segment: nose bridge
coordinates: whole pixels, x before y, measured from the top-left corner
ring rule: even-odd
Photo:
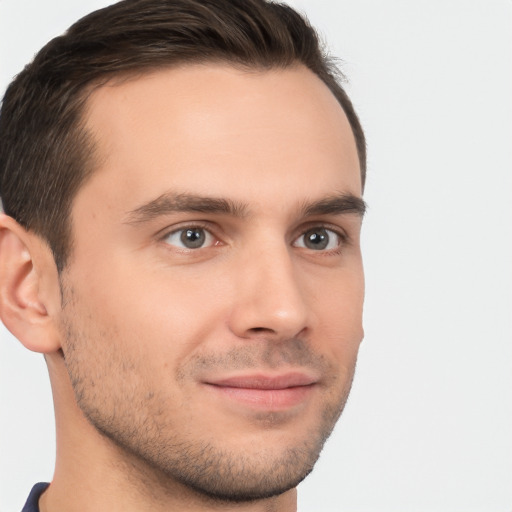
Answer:
[[[245,337],[253,333],[264,331],[283,337],[295,337],[307,326],[307,317],[308,311],[304,291],[301,285],[300,274],[294,261],[293,252],[284,240],[275,239],[252,250],[248,249],[244,255],[237,277],[234,307],[232,313],[231,321],[232,329],[239,335]]]

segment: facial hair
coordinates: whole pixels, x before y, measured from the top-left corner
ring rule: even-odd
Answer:
[[[306,339],[260,340],[254,344],[244,343],[222,353],[206,352],[195,354],[181,362],[174,371],[174,382],[178,385],[192,381],[207,370],[218,373],[255,369],[276,369],[293,366],[311,369],[322,373],[325,389],[317,423],[302,433],[298,442],[279,450],[265,444],[265,431],[277,430],[286,417],[279,413],[263,412],[254,418],[262,424],[262,446],[232,447],[233,435],[243,438],[244,432],[220,438],[211,438],[206,427],[203,436],[189,435],[185,426],[198,421],[198,410],[192,413],[187,409],[185,400],[170,411],[166,408],[170,398],[154,383],[148,383],[150,374],[138,357],[129,356],[124,350],[117,333],[97,330],[88,325],[77,325],[71,299],[67,301],[62,324],[66,341],[64,359],[79,408],[93,427],[115,445],[138,482],[147,481],[147,486],[158,484],[163,489],[174,490],[177,483],[206,499],[225,502],[247,502],[279,495],[295,487],[310,473],[347,400],[355,368],[355,355],[351,364],[341,368],[314,352]]]

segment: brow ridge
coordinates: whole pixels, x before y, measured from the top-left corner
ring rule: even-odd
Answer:
[[[216,213],[225,214],[243,218],[247,212],[247,206],[242,203],[223,198],[208,197],[185,193],[176,194],[174,193],[165,193],[155,199],[136,208],[128,213],[127,224],[136,224],[149,221],[161,216],[179,212]]]
[[[223,214],[241,218],[248,214],[248,206],[243,203],[224,198],[219,198],[183,193],[164,193],[158,197],[136,208],[128,213],[126,224],[138,224],[150,221],[161,216],[182,212],[190,212],[214,214]],[[304,216],[354,213],[363,216],[366,210],[366,204],[362,198],[349,193],[343,193],[312,202],[305,202],[299,211]]]
[[[343,193],[328,197],[312,203],[303,204],[302,212],[304,216],[341,214],[353,213],[363,217],[366,211],[367,207],[366,203],[362,198],[350,193]]]

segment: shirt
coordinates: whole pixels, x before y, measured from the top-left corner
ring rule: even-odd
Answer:
[[[49,483],[36,483],[30,493],[26,503],[21,512],[39,512],[38,502],[41,495],[47,488],[49,485]]]

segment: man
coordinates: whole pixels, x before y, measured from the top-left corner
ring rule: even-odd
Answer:
[[[43,512],[105,510],[188,510],[295,511],[297,485],[311,470],[348,397],[362,334],[361,320],[364,289],[359,236],[364,207],[365,143],[358,119],[311,27],[289,7],[260,0],[201,1],[127,0],[83,17],[63,36],[50,42],[7,89],[0,117],[0,191],[5,212],[0,221],[0,315],[6,326],[28,349],[45,354],[54,396],[57,432],[57,459],[53,483],[36,485],[24,510]]]

